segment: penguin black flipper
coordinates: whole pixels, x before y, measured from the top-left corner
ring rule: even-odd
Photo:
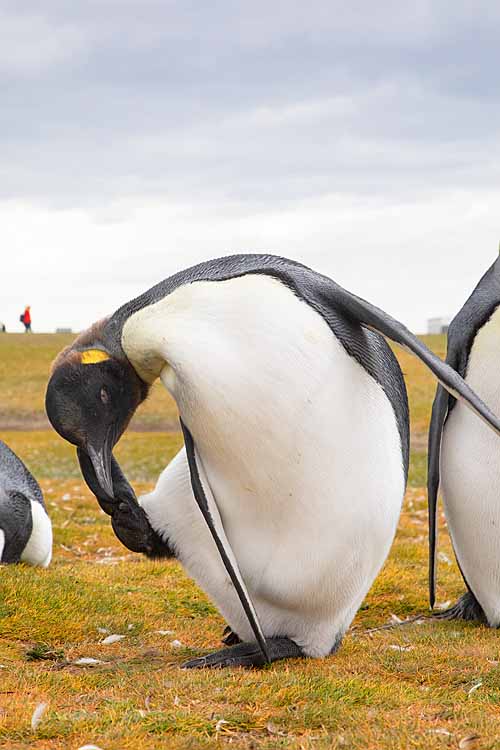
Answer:
[[[427,480],[428,502],[429,550],[429,576],[428,580],[430,608],[434,608],[435,600],[436,571],[437,527],[437,506],[440,477],[440,458],[442,433],[449,406],[449,395],[439,383],[433,405],[428,440],[428,475]],[[447,359],[452,367],[452,362]]]
[[[428,439],[428,476],[427,480],[428,500],[429,556],[429,596],[430,608],[434,608],[437,567],[437,516],[438,496],[440,481],[440,460],[442,435],[447,416],[457,400],[445,390],[442,385],[438,384],[432,410]],[[449,326],[447,348],[446,363],[459,373],[461,377],[465,377],[469,352],[472,344],[464,335],[464,328],[460,320],[456,323],[458,315]]]
[[[180,422],[184,438],[193,494],[208,526],[227,572],[234,586],[255,636],[259,649],[258,651],[254,644],[240,644],[231,648],[236,649],[250,646],[252,652],[257,654],[254,666],[258,666],[271,661],[269,650],[256,612],[238,568],[235,556],[231,549],[221,523],[219,529],[217,529],[214,511],[218,516],[218,510],[216,506],[211,508],[201,480],[196,457],[194,441],[189,430],[181,419]],[[223,666],[223,664],[195,664],[188,663],[184,666]],[[239,666],[250,666],[244,659]],[[237,665],[233,658],[230,664]],[[244,657],[252,658],[251,654]]]
[[[134,552],[142,553],[151,558],[167,558],[175,556],[171,546],[158,535],[151,526],[145,512],[138,502],[134,491],[121,469],[116,459],[111,456],[111,470],[114,493],[114,498],[109,497],[98,481],[90,458],[84,450],[77,448],[77,454],[83,476],[88,486],[94,494],[104,512],[111,516],[112,527],[118,539],[129,549]]]
[[[493,314],[500,303],[500,284],[498,280],[500,268],[500,259],[497,259],[483,276],[461,309],[451,322],[448,330],[446,363],[465,378],[471,349],[476,335]],[[442,436],[445,423],[456,402],[455,397],[446,392],[442,385],[438,385],[432,409],[428,443],[428,479],[427,483],[428,495],[429,539],[429,596],[431,609],[435,603],[437,528],[437,506],[440,481],[440,460]],[[436,616],[446,619],[473,619],[483,622],[485,618],[484,614],[461,570],[468,591],[453,607]]]
[[[446,390],[456,399],[462,401],[500,435],[500,420],[486,405],[465,382],[460,374],[438,357],[401,323],[375,306],[336,285],[338,291],[333,302],[337,310],[342,310],[346,316],[352,317],[362,325],[378,332],[417,356],[431,371]]]

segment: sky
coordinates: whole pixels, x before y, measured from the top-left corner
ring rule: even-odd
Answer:
[[[240,252],[271,252],[304,262],[393,314],[416,332],[425,332],[428,317],[454,315],[498,253],[500,237],[500,102],[498,76],[500,65],[500,5],[495,0],[410,2],[264,1],[81,0],[78,4],[60,0],[3,2],[0,9],[0,318],[10,330],[22,330],[18,315],[31,304],[34,331],[50,331],[61,326],[80,330],[174,272],[209,258]]]

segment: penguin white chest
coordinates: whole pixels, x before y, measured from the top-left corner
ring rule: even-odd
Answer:
[[[487,426],[460,403],[456,403],[446,422],[443,434],[441,457],[441,487],[446,515],[455,550],[464,575],[493,626],[500,623],[500,440]],[[500,413],[500,310],[498,308],[477,334],[470,352],[466,376],[466,381],[495,413]]]

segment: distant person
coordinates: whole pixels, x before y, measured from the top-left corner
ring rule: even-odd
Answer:
[[[26,306],[24,313],[20,316],[20,321],[24,324],[25,328],[25,333],[32,332],[31,325],[31,321],[30,306]]]
[[[0,333],[5,333],[6,331],[6,327],[4,323],[0,321]]]

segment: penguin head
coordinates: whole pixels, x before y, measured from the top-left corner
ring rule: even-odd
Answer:
[[[128,360],[115,358],[99,344],[99,348],[77,349],[71,347],[63,351],[55,361],[46,394],[46,411],[51,424],[61,436],[84,452],[89,457],[101,488],[109,497],[114,498],[111,470],[112,449],[122,435],[137,407],[146,398],[148,387],[138,376]]]

